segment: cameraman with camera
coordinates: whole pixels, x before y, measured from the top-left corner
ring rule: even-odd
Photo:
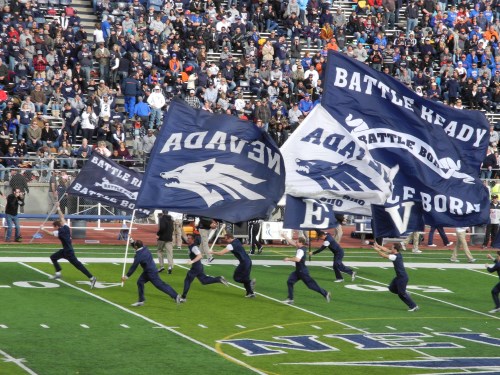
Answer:
[[[15,242],[22,242],[22,238],[20,232],[20,228],[18,214],[18,210],[19,206],[24,206],[24,194],[20,188],[15,188],[12,193],[8,195],[7,200],[5,211],[7,223],[7,228],[5,240],[7,242],[11,242],[12,227],[15,226]]]

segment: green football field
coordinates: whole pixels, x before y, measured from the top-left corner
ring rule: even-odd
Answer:
[[[425,251],[421,254],[403,253],[410,278],[409,290],[420,308],[417,312],[408,312],[406,306],[385,288],[394,276],[393,264],[377,256],[372,250],[348,249],[344,262],[356,268],[358,276],[353,283],[348,276],[344,283],[333,283],[330,252],[325,251],[315,256],[309,267],[311,274],[322,287],[332,292],[331,303],[299,282],[295,288],[295,306],[281,303],[287,296],[286,280],[294,266],[281,260],[294,254],[293,248],[266,248],[265,253],[255,256],[252,277],[257,279],[257,299],[246,299],[241,285],[231,280],[236,260],[228,254],[205,267],[207,275],[223,275],[231,282],[229,287],[219,284],[203,286],[195,279],[185,304],[178,305],[151,285],[146,284],[146,304],[140,308],[129,306],[138,299],[136,283],[140,269],[122,287],[119,281],[123,270],[124,248],[105,246],[79,246],[77,255],[98,278],[96,288],[90,291],[88,279],[67,263],[62,261],[63,279],[55,281],[47,279],[54,270],[48,259],[55,246],[0,246],[0,374],[68,375],[73,374],[252,374],[450,374],[467,373],[500,374],[500,314],[488,314],[493,307],[490,290],[498,281],[498,276],[486,273],[486,252],[475,252],[478,263],[449,263],[450,250]],[[161,274],[162,279],[181,292],[187,268],[185,251],[175,251],[177,264],[172,275]]]

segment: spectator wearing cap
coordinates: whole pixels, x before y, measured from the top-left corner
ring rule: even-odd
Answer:
[[[109,87],[107,86],[105,81],[104,80],[100,80],[95,91],[98,97],[101,98],[105,96],[106,95],[110,95],[111,93],[111,91]]]
[[[319,78],[319,74],[318,72],[313,65],[310,65],[309,69],[304,73],[304,79],[309,79],[311,83],[313,88],[315,88],[317,85]]]
[[[71,136],[71,143],[76,145],[76,137],[78,133],[80,125],[80,118],[79,114],[76,109],[72,108],[70,103],[66,102],[64,105],[64,108],[61,115],[64,124],[64,128]]]
[[[155,127],[160,128],[162,124],[162,108],[166,105],[166,101],[165,97],[162,92],[160,87],[158,85],[154,87],[152,94],[148,96],[147,102],[151,109],[151,115],[149,119],[149,128],[151,129]]]
[[[184,98],[185,102],[191,107],[195,109],[199,109],[203,106],[201,106],[201,102],[199,99],[195,94],[195,90],[190,90],[189,93],[189,95]]]
[[[177,55],[176,53],[172,53],[171,58],[169,61],[169,68],[173,76],[176,77],[182,72],[182,63],[178,60]]]
[[[141,88],[137,73],[135,75],[128,77],[124,78],[121,85],[121,91],[124,96],[125,100],[125,111],[127,114],[129,119],[132,119],[137,96],[141,93]]]
[[[310,112],[313,108],[313,104],[311,100],[310,96],[307,92],[304,96],[304,98],[300,100],[299,104],[299,108],[302,113],[302,114],[305,118]]]
[[[253,116],[254,120],[258,120],[262,121],[262,125],[261,126],[263,130],[267,132],[269,127],[269,123],[271,119],[271,108],[270,110],[271,103],[268,102],[266,98],[263,98],[262,101],[257,100],[256,105],[254,109]]]
[[[141,149],[144,154],[145,157],[145,161],[146,165],[149,159],[152,149],[156,140],[156,137],[153,129],[148,129],[147,133],[142,139],[142,145]]]
[[[491,198],[492,198],[489,209],[490,215],[490,223],[486,227],[485,234],[482,246],[483,249],[489,247],[487,246],[491,243],[491,246],[498,232],[500,224],[500,203],[498,199],[498,195],[494,194]]]
[[[37,50],[37,56],[34,57],[33,60],[34,71],[40,73],[43,78],[47,77],[46,76],[46,69],[48,65],[48,61],[47,60],[44,56],[42,50]]]
[[[105,42],[100,42],[94,54],[95,58],[99,65],[100,77],[101,80],[109,80],[110,59],[111,55],[109,50],[105,46]]]
[[[81,63],[78,60],[74,65],[74,66],[72,70],[72,78],[74,83],[79,85],[82,89],[82,93],[87,93],[88,85],[89,81],[86,77],[87,73],[86,72],[82,67]]]
[[[303,118],[303,116],[302,112],[299,108],[299,103],[295,102],[292,104],[292,108],[288,111],[288,117],[290,125],[292,131],[294,131],[300,123]]]
[[[304,28],[303,32],[303,36],[305,39],[307,48],[311,48],[311,44],[315,44],[316,48],[321,48],[322,46],[322,42],[319,36],[320,34],[320,29],[318,25],[318,22],[315,21],[311,24],[310,24]]]
[[[26,76],[22,76],[20,80],[15,86],[13,92],[19,97],[20,97],[23,101],[26,96],[27,95],[32,91],[33,87],[29,81],[28,81]]]
[[[264,88],[264,83],[262,79],[259,76],[260,71],[259,70],[255,70],[253,74],[253,77],[250,78],[249,84],[250,90],[252,94],[256,95],[258,99],[260,99],[265,89]]]

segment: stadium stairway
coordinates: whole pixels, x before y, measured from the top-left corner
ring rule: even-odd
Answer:
[[[95,23],[99,21],[98,20],[96,15],[93,9],[91,1],[87,0],[72,0],[71,6],[77,11],[77,13],[81,19],[81,24],[87,33],[90,42],[93,38],[93,31],[95,27]]]

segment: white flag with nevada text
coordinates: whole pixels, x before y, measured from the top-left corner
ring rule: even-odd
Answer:
[[[392,178],[396,171],[392,171],[384,165],[374,160],[364,144],[357,139],[322,107],[318,104],[280,149],[285,160],[286,178],[286,193],[292,196],[326,200],[330,200],[335,211],[366,215],[371,215],[371,204],[384,204],[391,194],[392,186]],[[351,125],[354,120],[348,118],[344,120]]]

